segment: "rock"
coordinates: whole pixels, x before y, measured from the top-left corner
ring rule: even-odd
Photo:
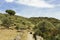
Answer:
[[[27,40],[34,40],[32,33],[28,32],[27,36]]]
[[[14,40],[21,40],[21,38],[18,34]]]
[[[37,40],[43,40],[43,37],[40,36],[36,36]]]

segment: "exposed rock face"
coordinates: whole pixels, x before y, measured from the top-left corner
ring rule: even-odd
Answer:
[[[42,40],[44,39],[40,36],[36,36],[37,40]]]
[[[34,40],[32,33],[28,32],[27,36],[27,40]]]
[[[31,32],[26,32],[28,33],[23,33],[16,36],[14,40],[42,40],[44,39],[40,36],[35,35]]]
[[[33,34],[29,32],[27,35],[27,40],[42,40],[44,39],[40,36],[36,35],[35,36],[34,38],[34,34]]]
[[[14,40],[21,40],[21,38],[18,34]]]

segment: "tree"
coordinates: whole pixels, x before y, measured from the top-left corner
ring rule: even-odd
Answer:
[[[12,10],[6,10],[5,12],[9,14],[10,15],[15,15],[16,12]]]

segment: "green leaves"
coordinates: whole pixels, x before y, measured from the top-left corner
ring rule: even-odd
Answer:
[[[9,14],[10,15],[15,15],[16,12],[12,10],[6,10],[5,12]]]

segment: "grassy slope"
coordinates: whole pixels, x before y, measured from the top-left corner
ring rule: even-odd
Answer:
[[[53,18],[43,17],[32,17],[28,19],[32,22],[32,24],[36,25],[38,23],[42,21],[49,21],[50,22],[55,26],[58,24],[60,24],[60,20],[56,19],[57,18]]]
[[[43,17],[39,18],[40,17],[36,18],[35,17],[33,18],[28,18],[30,19],[26,18],[19,16],[14,15],[16,16],[11,16],[11,17],[15,23],[19,25],[23,25],[22,21],[23,22],[25,23],[24,27],[27,26],[28,26],[32,25],[33,27],[33,23],[35,25],[36,24],[43,20],[47,20],[53,23],[54,25],[54,21],[57,25],[57,23],[60,24],[60,23],[57,22],[60,22],[60,20],[58,20],[54,18],[44,18],[46,17],[41,18]],[[0,40],[12,40],[16,37],[18,33],[17,30],[13,29],[15,30],[8,29],[10,30],[6,29],[2,30],[0,28]],[[0,20],[1,20],[8,17],[9,19],[10,16],[6,14],[0,14]],[[25,38],[27,34],[25,30],[25,33],[22,33],[25,35],[21,36],[25,39],[22,40],[26,39]],[[0,21],[0,23],[1,23],[1,22]]]
[[[27,27],[34,26],[27,18],[20,16],[16,16],[18,15],[11,16],[7,14],[1,14],[0,12],[0,23],[2,23],[1,19],[2,20],[3,20],[7,18],[7,19],[11,19],[12,21],[12,23],[13,21],[15,25],[13,26],[17,25],[15,26],[21,26],[19,27],[23,26],[22,27],[24,26],[26,28]]]
[[[31,22],[27,20],[27,18],[20,16],[14,15],[16,16],[11,16],[7,14],[0,14],[0,20],[4,20],[6,18],[11,18],[16,25],[18,24],[18,25],[22,26],[23,24],[24,27],[29,26],[34,24],[30,23]],[[13,29],[14,30],[8,29],[0,29],[0,40],[12,40],[19,34],[21,33],[17,32],[17,30]],[[21,37],[22,37],[22,40],[25,40],[26,38],[27,32],[25,31]],[[22,23],[23,21],[25,24],[25,25]],[[1,21],[0,21],[1,24],[3,22]],[[0,28],[2,27],[1,25]]]

